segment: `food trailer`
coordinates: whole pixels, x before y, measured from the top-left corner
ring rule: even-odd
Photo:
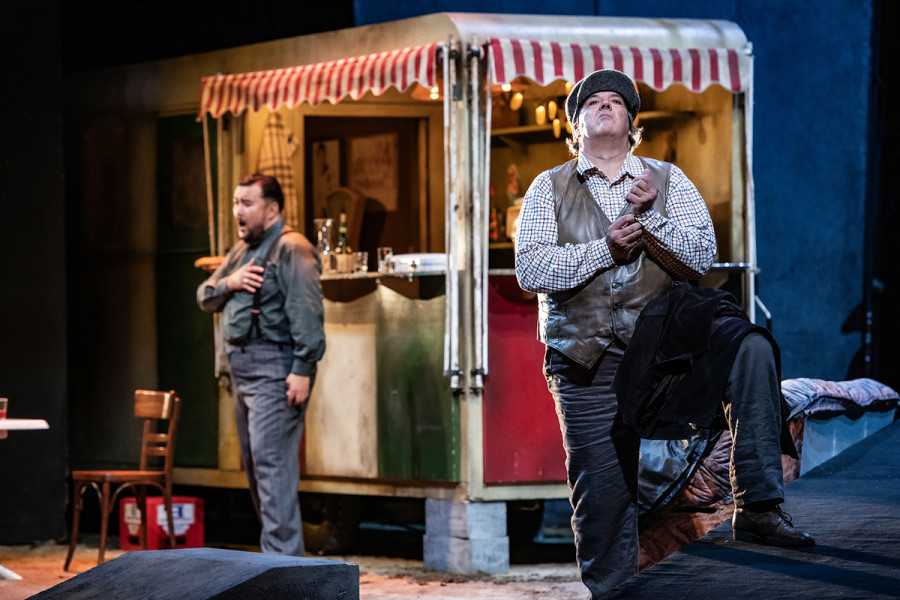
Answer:
[[[369,255],[350,268],[327,269],[322,278],[328,347],[312,395],[302,451],[301,492],[332,500],[376,496],[426,498],[425,565],[447,570],[502,570],[508,559],[505,502],[566,498],[565,463],[557,417],[541,372],[543,347],[536,339],[537,300],[517,287],[512,256],[516,213],[529,183],[537,174],[568,159],[564,102],[570,85],[598,67],[625,71],[639,86],[643,111],[637,116],[645,137],[636,154],[676,162],[694,181],[707,202],[716,227],[720,256],[704,284],[731,288],[754,319],[757,309],[752,164],[752,51],[743,31],[731,22],[637,18],[440,13],[393,22],[305,36],[141,66],[130,72],[127,94],[144,94],[140,102],[162,114],[183,113],[192,103],[203,129],[209,255],[196,264],[210,269],[236,240],[231,213],[231,194],[240,175],[257,170],[276,175],[286,189],[285,221],[315,242],[323,242],[323,220],[346,214],[349,245]],[[219,359],[217,466],[176,468],[178,484],[244,488],[224,362]],[[379,268],[378,250],[392,248],[392,266]],[[675,489],[668,485],[646,503],[655,507]],[[335,535],[325,518],[324,535]]]

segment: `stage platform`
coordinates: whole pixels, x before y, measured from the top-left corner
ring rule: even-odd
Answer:
[[[731,540],[730,520],[662,561],[645,570],[618,588],[611,598],[682,598],[715,599],[806,598],[818,600],[862,598],[871,599],[900,598],[900,421],[896,421],[807,473],[787,486],[785,507],[796,525],[810,532],[818,543],[810,549],[784,549]]]

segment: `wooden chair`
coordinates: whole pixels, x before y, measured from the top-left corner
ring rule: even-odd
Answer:
[[[166,392],[135,390],[135,416],[144,419],[139,470],[113,470],[73,471],[73,510],[71,535],[64,570],[68,570],[76,545],[84,491],[92,486],[98,494],[101,512],[101,524],[98,565],[103,563],[107,536],[109,518],[121,493],[130,488],[134,494],[141,514],[140,540],[143,549],[147,549],[147,525],[146,494],[148,485],[161,490],[167,515],[169,545],[172,549],[176,546],[172,509],[172,481],[174,450],[180,410],[180,401],[175,391]],[[151,457],[161,457],[162,470],[153,470],[150,465]],[[157,424],[167,422],[166,432],[157,433]]]

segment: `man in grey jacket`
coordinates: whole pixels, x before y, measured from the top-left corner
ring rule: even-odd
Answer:
[[[235,190],[233,210],[240,241],[231,249],[222,264],[197,290],[198,305],[207,312],[222,311],[221,328],[230,370],[241,454],[251,493],[262,526],[260,544],[264,552],[303,556],[304,548],[298,495],[299,475],[299,449],[305,414],[318,363],[325,351],[324,314],[320,281],[321,263],[313,246],[305,237],[285,226],[282,219],[284,198],[276,178],[255,173],[242,179]]]

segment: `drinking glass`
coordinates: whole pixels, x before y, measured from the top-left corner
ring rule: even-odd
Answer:
[[[8,399],[6,398],[0,398],[0,419],[6,419],[7,415]],[[8,432],[5,430],[0,430],[0,439],[5,439]]]
[[[360,251],[355,254],[354,272],[359,273],[366,273],[368,270],[368,251]]]
[[[393,253],[391,247],[380,247],[377,249],[378,265],[378,271],[384,273],[389,272],[393,272],[394,268],[393,261]]]

